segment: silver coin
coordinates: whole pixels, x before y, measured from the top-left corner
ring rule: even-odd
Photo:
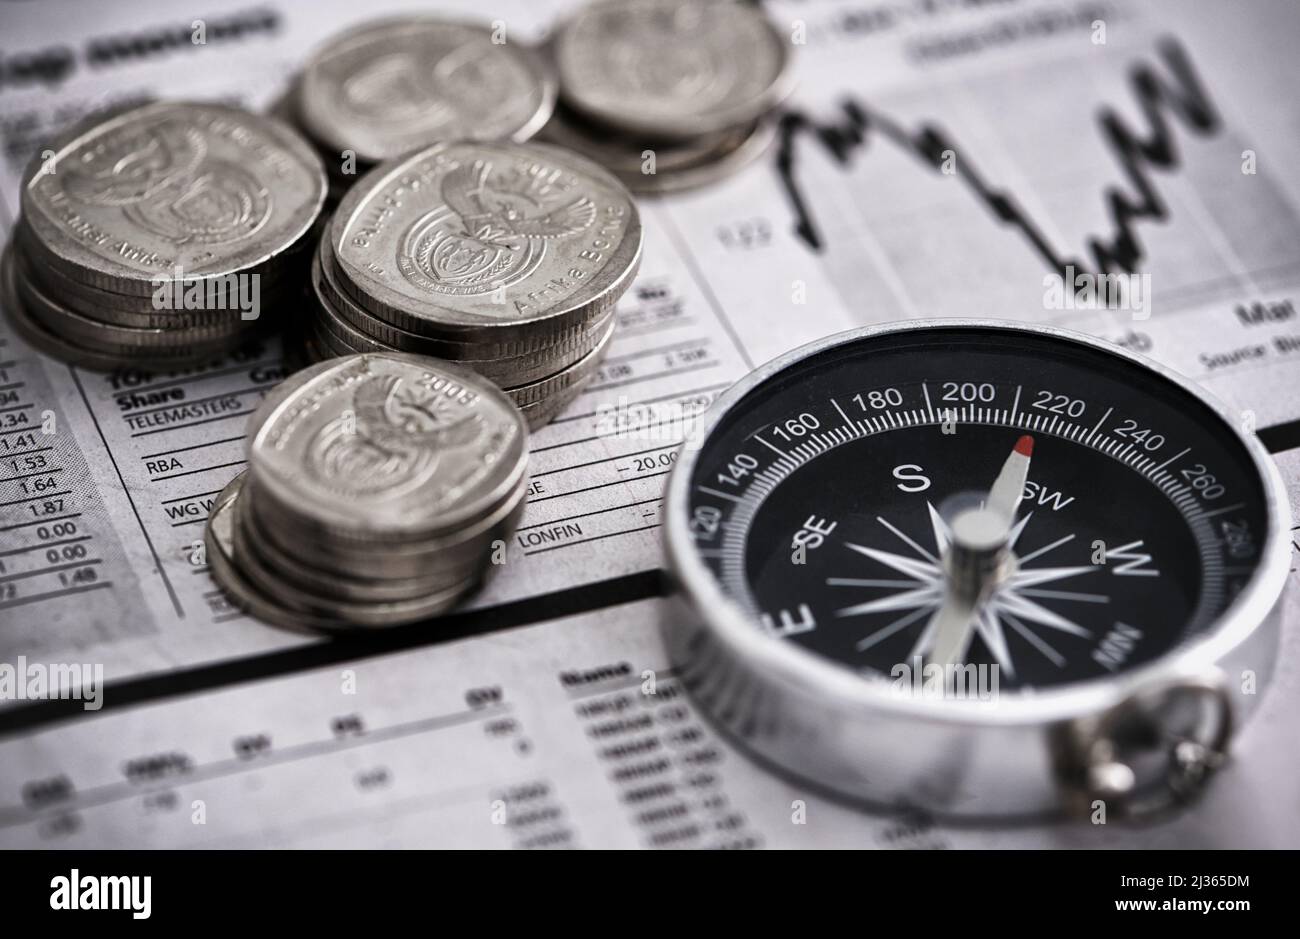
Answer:
[[[530,410],[565,392],[572,387],[576,389],[574,394],[567,397],[564,402],[570,401],[594,374],[602,359],[605,347],[613,333],[612,323],[599,346],[577,362],[550,376],[515,387],[506,387],[502,389],[520,409],[529,423],[529,431],[535,431],[549,421],[549,417],[544,420],[539,419],[543,409]],[[328,334],[317,334],[314,338],[317,360],[358,354],[358,350],[351,349],[340,340]]]
[[[524,383],[547,375],[582,357],[595,345],[612,315],[611,311],[578,331],[557,336],[553,343],[542,347],[511,341],[507,336],[500,342],[481,344],[448,341],[410,332],[379,319],[360,307],[339,289],[336,272],[328,259],[328,248],[323,241],[321,250],[313,261],[311,281],[326,325],[343,341],[361,351],[368,351],[370,343],[377,343],[380,347],[422,354],[455,362],[473,369],[501,386]]]
[[[413,537],[381,535],[373,531],[358,533],[322,525],[309,514],[302,513],[302,503],[286,503],[253,485],[260,524],[270,540],[285,552],[308,555],[314,566],[346,571],[374,578],[389,576],[415,577],[460,568],[463,556],[478,556],[495,537],[493,530],[509,523],[525,497],[527,488],[526,466],[521,465],[511,485],[493,506],[481,507],[476,517],[463,519],[455,527],[432,533],[421,533]]]
[[[769,120],[760,120],[726,136],[710,156],[692,165],[681,166],[666,173],[643,174],[634,180],[628,179],[628,186],[640,195],[664,195],[711,186],[731,176],[757,160],[769,150],[777,136],[776,124]]]
[[[313,327],[307,339],[314,344],[318,353],[317,361],[327,358],[339,357],[376,352],[390,351],[378,344],[364,347],[354,347],[347,344],[328,329],[318,323]]]
[[[166,102],[146,105],[118,114],[67,140],[28,177],[21,191],[22,215],[42,256],[72,280],[135,297],[152,295],[160,278],[228,276],[268,266],[300,244],[315,222],[325,198],[325,172],[311,147],[292,129],[272,119],[217,104]]]
[[[236,606],[266,622],[302,631],[340,633],[352,632],[358,628],[385,627],[418,621],[448,611],[477,586],[477,582],[459,585],[442,593],[402,603],[356,604],[309,602],[297,607],[279,591],[272,593],[260,588],[253,576],[264,576],[265,572],[255,568],[257,556],[240,554],[236,544],[237,507],[245,477],[242,473],[219,494],[212,507],[205,530],[206,553],[215,579],[230,595]]]
[[[6,249],[0,260],[0,307],[17,334],[29,345],[41,352],[58,359],[91,370],[108,372],[115,371],[138,364],[139,358],[136,354],[122,354],[77,344],[53,332],[30,313],[21,299],[11,253],[12,249]],[[177,370],[190,368],[220,359],[222,355],[205,348],[196,350],[170,350],[170,354],[149,354],[148,361],[150,368],[161,370]]]
[[[414,333],[483,344],[510,340],[522,352],[551,345],[583,331],[606,313],[634,278],[641,257],[642,229],[636,205],[624,186],[598,165],[573,153],[549,146],[456,142],[437,145],[380,166],[350,190],[330,222],[330,240],[340,288],[359,305],[392,325]]]
[[[237,561],[235,542],[236,507],[246,475],[242,473],[229,483],[215,499],[209,513],[204,533],[206,554],[215,581],[225,590],[236,607],[265,622],[305,632],[330,631],[341,629],[346,625],[335,617],[299,612],[257,589],[241,571]]]
[[[548,375],[528,378],[515,384],[508,384],[489,375],[484,375],[504,391],[518,407],[523,408],[536,403],[572,384],[584,382],[592,375],[600,363],[615,329],[612,316],[596,346],[578,360]],[[332,331],[322,320],[310,336],[311,350],[315,361],[331,358],[359,354],[375,350],[369,347],[351,345],[349,340]],[[537,428],[530,425],[530,431]]]
[[[583,383],[597,370],[614,336],[616,323],[612,317],[609,324],[593,349],[576,362],[549,376],[529,383],[507,388],[506,392],[518,407],[522,408],[549,398],[575,384]]]
[[[662,144],[639,143],[632,137],[605,132],[567,112],[557,111],[543,132],[542,138],[588,156],[605,166],[636,195],[661,195],[699,188],[721,181],[753,162],[769,149],[776,136],[775,124],[766,119],[685,142]]]
[[[193,285],[201,306],[185,299],[183,284],[176,287],[182,294],[170,293],[149,299],[114,293],[71,282],[48,266],[32,261],[27,254],[24,240],[16,234],[14,239],[16,272],[19,281],[33,284],[40,293],[81,316],[107,324],[134,328],[183,330],[192,329],[211,332],[234,331],[252,326],[251,322],[241,319],[246,310],[260,317],[263,311],[285,301],[301,289],[301,284],[279,283],[258,288],[256,294],[240,293],[208,293],[203,283]]]
[[[366,23],[337,37],[311,56],[297,85],[297,113],[305,129],[328,152],[352,151],[358,161],[375,163],[442,140],[526,140],[545,123],[556,99],[555,81],[543,62],[522,44],[493,26],[421,15]]]
[[[17,229],[13,239],[14,261],[18,282],[29,282],[41,294],[80,315],[106,324],[147,329],[197,329],[215,332],[245,328],[251,324],[240,319],[240,294],[230,294],[225,298],[214,296],[210,308],[186,308],[185,297],[178,303],[170,303],[170,298],[145,299],[73,283],[47,265],[37,263],[27,256],[25,241],[17,236]],[[276,290],[257,291],[257,307],[267,307],[290,295],[290,284],[280,284]],[[206,303],[209,297],[205,293],[202,298]],[[291,288],[300,291],[300,284]],[[218,308],[223,301],[227,308]]]
[[[555,369],[589,351],[607,320],[612,314],[612,309],[590,322],[578,323],[553,335],[548,342],[542,343],[536,338],[516,338],[513,333],[498,331],[497,341],[469,342],[412,332],[381,319],[358,305],[340,286],[340,274],[323,249],[318,268],[313,266],[313,285],[322,308],[330,314],[331,323],[342,323],[390,348],[396,348],[457,362],[503,363],[503,367],[513,369],[545,368],[553,364]]]
[[[790,89],[791,79],[787,43],[761,11],[747,4],[714,0],[606,0],[584,6],[561,26],[552,46],[564,102],[599,122],[624,131],[662,139],[685,138],[714,133],[758,119],[783,99]]]
[[[327,289],[317,283],[318,314],[312,326],[312,334],[320,346],[341,355],[378,351],[399,350],[440,358],[471,369],[505,390],[529,384],[552,376],[588,356],[593,348],[610,332],[614,319],[613,313],[608,313],[573,340],[519,355],[488,358],[467,357],[466,353],[478,354],[477,347],[437,345],[427,339],[384,324],[358,310],[345,299],[336,300]]]
[[[592,376],[588,375],[581,380],[575,382],[542,400],[519,409],[532,433],[539,430],[564,411],[581,393]]]
[[[135,327],[114,325],[87,317],[59,303],[42,291],[35,281],[18,277],[17,282],[18,295],[31,315],[39,319],[48,330],[84,347],[120,354],[147,358],[155,354],[171,355],[218,351],[235,347],[246,337],[255,323],[241,321],[237,313],[231,312],[224,322],[183,328],[171,327]]]
[[[513,489],[527,462],[527,430],[518,411],[500,390],[473,373],[435,360],[396,353],[378,353],[351,357],[308,369],[306,378],[289,377],[289,390],[264,402],[250,421],[249,464],[257,489],[282,506],[293,506],[294,512],[313,527],[371,541],[415,541],[458,528],[481,517]]]
[[[295,578],[300,585],[316,584],[327,594],[340,594],[351,599],[376,599],[380,593],[401,592],[419,583],[425,592],[430,592],[428,584],[449,584],[475,576],[489,564],[502,542],[510,537],[523,511],[527,484],[526,477],[492,514],[449,539],[418,545],[377,545],[362,549],[326,539],[297,535],[269,511],[252,486],[249,510],[241,522],[250,538],[255,538],[271,566]],[[322,578],[343,581],[336,588],[320,582]]]
[[[251,525],[252,501],[246,485],[235,508],[234,542],[235,556],[245,560],[240,568],[259,589],[298,609],[329,609],[338,605],[418,602],[432,595],[442,595],[468,585],[481,577],[489,565],[486,558],[479,564],[470,567],[459,576],[427,577],[366,581],[350,574],[345,576],[320,572],[301,562],[271,550],[269,544],[257,535]]]
[[[339,572],[340,576],[379,580],[442,576],[456,573],[465,576],[488,562],[500,546],[498,542],[509,538],[524,508],[523,492],[512,494],[489,516],[469,527],[465,535],[448,536],[426,544],[378,545],[349,544],[328,534],[299,532],[283,520],[289,517],[280,510],[272,511],[267,500],[257,500],[255,529],[276,553],[301,553],[310,545],[310,565],[321,570]]]

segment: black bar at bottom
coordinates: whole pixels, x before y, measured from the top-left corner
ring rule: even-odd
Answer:
[[[132,909],[76,911],[51,907],[69,906],[75,868],[80,902],[92,877],[148,877],[149,921],[187,926],[291,922],[300,936],[314,923],[326,924],[332,937],[353,920],[376,929],[399,929],[418,915],[431,933],[466,920],[496,936],[513,916],[532,921],[533,927],[607,923],[605,930],[635,930],[638,924],[670,935],[716,918],[732,927],[756,914],[768,918],[778,911],[805,924],[857,921],[865,931],[878,932],[882,921],[911,925],[912,934],[963,931],[962,924],[1014,934],[1059,933],[1064,924],[1100,917],[1172,924],[1193,916],[1230,931],[1252,912],[1289,920],[1294,908],[1294,852],[1059,851],[1015,852],[871,852],[849,862],[842,854],[791,858],[779,852],[735,854],[722,858],[679,853],[667,858],[648,852],[624,855],[612,870],[607,859],[575,853],[541,863],[523,853],[459,853],[454,860],[427,852],[369,852],[363,857],[335,852],[70,852],[0,853],[0,891],[7,928],[37,918],[67,925],[132,925]],[[117,882],[118,900],[136,898],[135,913],[143,913],[144,881]],[[733,890],[738,877],[752,889]]]

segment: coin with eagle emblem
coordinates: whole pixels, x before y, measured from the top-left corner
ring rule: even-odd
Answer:
[[[457,528],[464,520],[473,520],[513,488],[524,469],[528,433],[513,403],[497,388],[475,374],[437,360],[396,353],[376,353],[337,359],[292,377],[261,405],[250,421],[250,473],[267,498],[292,507],[306,529],[336,532],[340,537],[371,541],[418,540]]]
[[[643,234],[636,205],[626,188],[608,171],[569,151],[548,145],[459,142],[438,144],[378,167],[350,192],[334,215],[311,264],[312,305],[300,330],[300,350],[310,362],[340,355],[394,350],[436,356],[473,370],[503,389],[523,411],[531,430],[539,429],[572,402],[595,375],[607,348],[618,338],[613,307],[637,274]]]
[[[380,352],[326,360],[294,374],[268,395],[250,420],[248,469],[212,512],[207,535],[214,570],[234,601],[263,619],[293,627],[348,629],[410,622],[447,610],[480,585],[504,556],[506,544],[519,518],[527,489],[527,432],[523,415],[500,390],[472,372],[433,359],[398,353]]]
[[[65,361],[100,370],[189,367],[221,358],[254,336],[274,330],[284,299],[299,292],[310,260],[309,249],[325,199],[326,173],[310,145],[294,130],[276,119],[213,103],[159,102],[96,113],[58,136],[25,171],[20,197],[21,211],[1,270],[9,320],[30,344]]]
[[[349,192],[334,215],[329,231],[336,270],[344,291],[377,318],[414,333],[469,343],[492,343],[506,336],[544,346],[601,318],[634,277],[640,260],[642,233],[637,207],[625,187],[607,171],[577,154],[549,146],[464,142],[438,144],[377,168]]]

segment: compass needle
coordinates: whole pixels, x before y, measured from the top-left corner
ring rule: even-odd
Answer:
[[[934,638],[928,659],[936,664],[945,665],[955,664],[964,658],[973,633],[974,620],[977,612],[976,608],[948,591],[945,595],[943,603],[932,619],[927,630]]]
[[[1023,495],[1034,446],[1034,438],[1028,435],[1024,435],[1019,438],[990,489],[985,506],[1007,519],[1008,531],[1014,518],[1016,508]]]
[[[996,594],[1009,569],[1010,546],[1020,529],[1015,525],[1015,511],[1024,491],[1035,440],[1030,435],[1022,435],[1017,441],[989,490],[977,507],[960,512],[948,526],[942,566],[945,584],[945,602],[931,626],[936,637],[930,660],[945,668],[965,661],[973,633],[978,629],[992,650],[995,644],[987,638],[996,631],[998,639],[994,652],[1001,668],[1009,668],[1010,657],[995,621],[990,627],[984,618],[987,604]]]

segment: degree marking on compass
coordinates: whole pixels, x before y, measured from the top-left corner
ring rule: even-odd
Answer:
[[[1113,407],[1109,408],[1098,422],[1089,435],[1088,440],[1090,441],[1100,430],[1113,411]]]
[[[1022,386],[1018,385],[1016,391],[1013,402],[1010,421],[1015,422],[1015,417],[1018,412],[1018,407],[1022,389]]]
[[[932,404],[928,393],[928,389],[924,381],[921,385],[929,417],[932,422],[936,420]]]
[[[742,504],[744,500],[740,497],[713,489],[701,485],[696,487],[698,491],[739,504]]]
[[[1204,520],[1212,517],[1239,509],[1244,507],[1245,503],[1238,503],[1236,504],[1219,508],[1209,512],[1198,512],[1195,517],[1200,520]]]
[[[1156,467],[1152,472],[1157,472],[1163,469],[1189,452],[1191,448],[1189,446],[1177,454],[1171,457],[1163,463]]]
[[[781,457],[786,457],[789,455],[786,452],[772,444],[763,438],[758,433],[754,433],[753,438],[775,452]]]
[[[724,525],[726,536],[722,549],[724,560],[723,580],[739,581],[738,565],[743,562],[743,528],[769,494],[788,476],[821,452],[885,429],[884,419],[868,431],[866,421],[849,422],[848,428],[861,430],[861,435],[848,437],[841,441],[829,434],[768,468],[770,482],[763,486],[751,485],[742,498],[715,490],[710,493],[736,503],[740,507]],[[1189,447],[1155,467],[1155,460],[1142,454],[1130,455],[1123,463],[1136,469],[1178,509],[1195,535],[1202,560],[1210,580],[1225,569],[1218,552],[1223,548],[1205,517],[1197,510],[1198,503],[1190,488],[1164,472],[1164,468],[1188,453]],[[1128,441],[1113,440],[1099,431],[1114,410],[1110,409],[1089,432],[1084,426],[1060,421],[1053,432],[1114,459],[1116,450]],[[1047,599],[1046,591],[1024,589],[1046,580],[1041,575],[1048,572],[1053,580],[1097,571],[1097,567],[1041,569],[1015,589],[1022,604],[1029,603],[1060,621],[1044,624],[1070,632],[1080,630],[1087,636],[1087,631],[1033,602],[1031,594],[1040,594]],[[934,570],[922,571],[913,566],[930,567],[925,561],[851,545],[845,546],[918,579],[909,586],[920,587],[938,573]],[[1028,430],[1041,427],[1047,420],[1019,411],[1009,421],[1005,409],[988,409],[988,420],[979,422],[992,426],[1016,426]],[[937,423],[926,385],[922,382],[929,422]],[[1070,591],[1056,591],[1064,595],[1059,598],[1091,603],[1088,593],[1066,598]],[[913,412],[916,425],[926,424],[927,413],[919,408]],[[1016,524],[1016,536],[1033,513],[1029,513]],[[1215,514],[1240,508],[1236,505],[1215,510]],[[1013,606],[1011,612],[1025,615],[1024,609]],[[969,409],[960,408],[960,419],[965,419]],[[980,633],[989,628],[987,623],[980,623]],[[945,420],[953,414],[953,409],[946,409]],[[1206,588],[1217,595],[1223,592],[1212,587]],[[1035,556],[1055,546],[1045,546]],[[1004,670],[1011,676],[1010,662]],[[709,488],[696,486],[699,490],[709,492]]]

